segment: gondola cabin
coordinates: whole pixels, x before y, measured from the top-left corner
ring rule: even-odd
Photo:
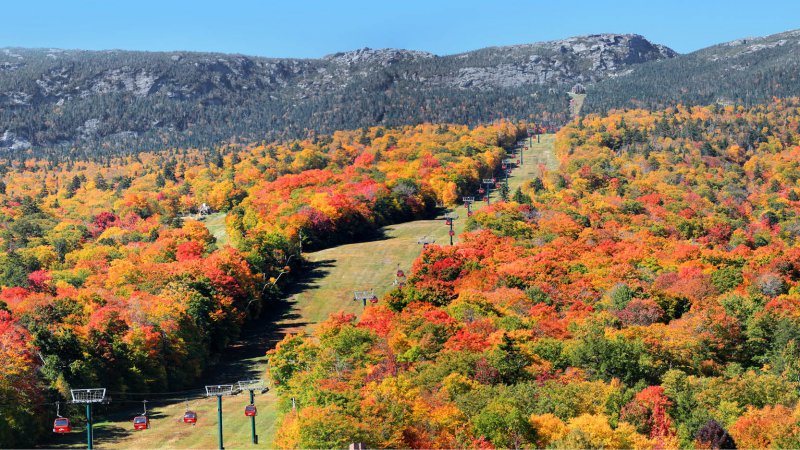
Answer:
[[[147,416],[141,415],[143,416],[136,416],[133,420],[133,425],[135,430],[144,430],[149,428],[149,419]]]
[[[397,279],[398,278],[402,278],[405,277],[404,271],[402,270],[398,270],[396,274]]]
[[[67,418],[60,417],[55,419],[53,427],[53,432],[58,433],[68,433],[72,431],[69,419]]]
[[[192,424],[196,424],[197,420],[197,414],[193,411],[186,411],[183,417],[183,422],[185,423]]]
[[[251,404],[245,407],[245,416],[249,417],[253,417],[257,415],[257,409],[255,405]]]
[[[370,298],[370,302],[374,304],[378,303],[379,300],[377,296],[373,296]]]

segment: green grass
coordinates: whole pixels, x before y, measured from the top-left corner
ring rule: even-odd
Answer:
[[[571,92],[567,94],[572,98],[573,102],[570,109],[571,114],[573,118],[578,116],[580,113],[586,97],[586,94],[576,94]]]
[[[289,298],[290,308],[275,326],[283,333],[294,333],[308,331],[331,314],[340,311],[358,314],[363,310],[361,303],[352,301],[353,290],[374,289],[379,297],[391,289],[398,263],[406,272],[422,249],[417,240],[425,235],[435,238],[437,243],[448,242],[447,228],[442,219],[417,221],[385,227],[381,239],[345,245],[305,254],[313,269],[305,286]],[[99,422],[95,428],[95,439],[98,447],[109,448],[216,448],[217,442],[216,399],[202,399],[189,401],[189,408],[197,412],[200,420],[196,426],[186,425],[179,421],[186,407],[183,402],[156,406],[150,409],[152,429],[134,432],[130,420],[137,412],[131,409],[129,418]],[[255,448],[250,441],[250,421],[242,413],[247,400],[245,395],[224,399],[223,406],[224,415],[223,424],[226,448]],[[261,448],[271,446],[278,422],[277,399],[273,391],[263,395],[257,395],[256,404],[259,409],[257,428]],[[48,446],[77,448],[85,444],[85,434],[77,431],[68,436],[58,436]],[[266,370],[266,357],[260,356],[243,361],[250,371],[263,374]],[[456,220],[456,233],[463,231],[463,219]],[[466,218],[466,210],[461,207],[460,218]],[[96,418],[105,419],[99,410]]]
[[[256,323],[244,337],[245,342],[253,335],[262,339],[249,344],[263,350],[238,359],[235,354],[230,358],[235,364],[228,374],[222,367],[214,376],[218,380],[237,379],[236,374],[244,370],[264,378],[266,367],[265,351],[273,341],[283,334],[310,331],[331,314],[341,311],[359,315],[363,309],[362,304],[352,300],[353,291],[373,289],[379,297],[391,290],[398,264],[407,273],[423,247],[416,242],[425,235],[444,245],[449,244],[448,228],[441,218],[433,220],[421,220],[384,227],[380,239],[344,245],[304,254],[312,268],[308,278],[293,288],[295,292],[284,302],[277,323],[263,325]],[[150,404],[151,429],[133,432],[131,421],[140,406],[133,406],[128,415],[122,414],[110,420],[99,409],[94,417],[103,421],[95,426],[95,444],[102,448],[217,448],[216,399],[202,399],[189,401],[189,408],[197,412],[199,419],[196,427],[180,422],[187,405],[181,402],[162,405]],[[272,445],[280,418],[275,392],[255,397],[259,413],[256,419],[260,445],[254,446],[250,440],[250,421],[242,412],[249,400],[245,394],[223,399],[225,448],[268,448]],[[511,191],[533,176],[538,176],[540,163],[551,169],[558,167],[552,151],[553,135],[542,135],[540,143],[533,142],[531,149],[525,152],[523,165],[515,170],[509,180]],[[78,448],[85,445],[85,433],[76,431],[67,436],[56,436],[46,447]],[[205,223],[221,244],[226,242],[223,213],[207,216]],[[455,221],[456,243],[467,217],[465,208],[461,205],[453,210],[460,217]],[[238,351],[235,344],[230,353]],[[497,200],[495,191],[492,200]]]
[[[205,217],[204,222],[212,235],[217,239],[217,243],[220,247],[228,244],[229,242],[225,224],[226,213],[222,212],[218,212],[209,215]]]
[[[555,137],[552,133],[539,136],[538,143],[536,138],[532,138],[526,141],[530,149],[525,151],[523,157],[523,164],[515,169],[509,179],[509,190],[511,194],[526,181],[542,176],[541,165],[548,171],[552,171],[557,169],[559,163],[555,156],[553,146]]]

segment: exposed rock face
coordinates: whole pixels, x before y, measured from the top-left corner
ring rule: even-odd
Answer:
[[[461,55],[455,55],[454,58],[462,59],[466,64],[446,79],[455,86],[484,89],[502,86],[518,86],[529,84],[592,82],[622,73],[634,65],[652,61],[676,57],[677,53],[665,46],[653,44],[638,35],[601,34],[577,37],[551,42],[485,49]],[[473,61],[475,54],[480,54],[493,64],[476,65]]]
[[[6,130],[0,137],[0,148],[6,148],[12,150],[24,150],[30,148],[31,146],[30,142],[18,136],[14,133],[10,131]]]
[[[641,63],[674,57],[676,52],[635,35],[600,34],[543,43],[489,48],[455,55],[439,56],[424,52],[393,49],[363,49],[329,55],[319,59],[276,59],[229,55],[181,52],[159,53],[117,51],[96,52],[57,50],[0,49],[0,121],[15,137],[0,141],[0,151],[23,145],[45,147],[57,144],[95,146],[122,139],[126,146],[132,138],[159,135],[155,142],[183,133],[208,140],[262,135],[278,130],[286,135],[301,135],[306,128],[324,130],[382,124],[394,125],[424,120],[472,123],[492,118],[474,113],[454,115],[453,108],[473,108],[489,101],[496,106],[498,99],[521,110],[527,107],[514,99],[521,91],[564,92],[576,83],[590,83],[618,75]],[[519,112],[501,108],[497,113],[509,116]]]

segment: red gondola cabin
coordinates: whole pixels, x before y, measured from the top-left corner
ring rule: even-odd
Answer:
[[[257,415],[257,409],[255,405],[251,404],[245,407],[245,416],[249,417],[253,417]]]
[[[69,419],[60,417],[55,419],[53,427],[53,432],[58,433],[68,433],[72,431]]]
[[[191,411],[186,411],[183,417],[183,422],[186,423],[192,424],[196,424],[197,420],[197,415],[195,412]]]
[[[143,416],[136,416],[133,420],[133,425],[135,430],[144,430],[149,428],[149,419],[147,416],[141,415]]]
[[[397,279],[398,278],[402,278],[405,277],[404,271],[402,270],[398,270],[396,274]]]

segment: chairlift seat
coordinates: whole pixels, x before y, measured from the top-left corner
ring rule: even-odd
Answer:
[[[149,418],[144,415],[140,415],[142,416],[138,416],[134,417],[133,421],[133,425],[135,430],[144,430],[149,428]]]
[[[195,424],[197,421],[197,414],[193,411],[186,411],[183,417],[184,424],[185,423]]]
[[[60,417],[55,419],[53,427],[53,432],[58,433],[68,433],[72,431],[69,419]]]

